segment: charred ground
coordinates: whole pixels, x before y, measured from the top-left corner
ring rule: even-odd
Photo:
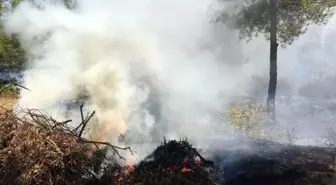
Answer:
[[[278,185],[314,184],[329,185],[336,184],[336,148],[329,147],[300,146],[288,144],[281,144],[264,139],[255,139],[247,137],[230,140],[213,141],[213,145],[203,151],[214,155],[204,158],[200,151],[185,140],[165,140],[150,154],[137,164],[131,166],[119,164],[115,158],[107,158],[106,153],[107,149],[112,149],[118,158],[124,157],[119,154],[120,149],[132,152],[129,148],[122,148],[106,143],[87,140],[82,137],[83,132],[87,132],[85,128],[94,112],[82,119],[79,127],[73,128],[66,125],[72,120],[58,121],[48,116],[39,110],[27,110],[24,117],[20,116],[3,106],[0,114],[0,183],[5,185],[12,184],[22,185],[33,184],[80,184],[89,185],[93,184],[104,185],[112,185],[117,184],[121,185],[136,184],[142,185],[173,184],[199,184],[212,185],[216,184],[231,185],[267,185],[271,184]],[[23,119],[28,116],[32,119]]]
[[[85,140],[76,132],[72,132],[59,122],[49,119],[40,114],[39,124],[21,120],[11,112],[6,112],[0,116],[0,158],[1,162],[0,169],[0,184],[89,184],[99,184],[103,185],[124,184],[211,184],[241,185],[246,184],[252,185],[275,184],[311,184],[332,185],[335,180],[335,149],[318,147],[304,146],[284,145],[273,142],[248,138],[236,140],[229,143],[239,146],[249,146],[248,148],[232,149],[224,141],[218,145],[222,144],[222,150],[212,151],[215,155],[206,160],[187,140],[174,141],[164,141],[149,155],[138,164],[131,166],[120,166],[112,159],[106,160],[104,150],[108,147],[114,147],[105,143],[104,149],[97,149],[96,145],[103,144]],[[120,149],[115,146],[116,152]]]

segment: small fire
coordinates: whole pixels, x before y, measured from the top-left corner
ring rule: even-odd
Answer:
[[[101,112],[97,111],[99,115],[98,114],[99,119],[99,123],[97,123],[91,131],[92,137],[93,140],[98,141],[104,142],[106,141],[111,142],[113,139],[118,137],[116,133],[120,134],[124,134],[125,128],[124,130],[125,121],[122,116],[119,112],[112,110],[114,111],[107,111]]]
[[[135,166],[133,164],[129,164],[131,165],[128,165],[127,169],[125,171],[126,174],[129,174],[135,171]]]
[[[182,171],[183,173],[188,172],[192,172],[192,170],[188,168],[184,167],[183,166]]]

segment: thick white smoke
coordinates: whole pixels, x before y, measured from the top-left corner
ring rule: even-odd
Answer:
[[[116,144],[119,134],[123,134],[132,146],[140,144],[141,150],[149,149],[143,143],[161,142],[164,136],[174,138],[187,137],[195,144],[201,144],[204,139],[217,136],[224,137],[227,133],[222,123],[217,118],[217,112],[222,111],[232,96],[245,95],[251,85],[249,79],[252,75],[263,75],[268,73],[268,43],[261,37],[248,44],[239,41],[237,33],[229,30],[224,25],[210,23],[213,10],[224,4],[217,4],[211,0],[168,0],[131,0],[127,1],[115,0],[80,0],[74,10],[69,10],[59,4],[45,4],[43,9],[38,9],[26,2],[22,3],[6,18],[5,27],[8,34],[17,34],[29,57],[29,61],[24,79],[24,85],[32,91],[23,91],[18,106],[25,108],[34,108],[47,110],[54,115],[58,115],[60,101],[66,98],[80,86],[85,86],[91,96],[90,103],[86,110],[97,110],[98,123],[91,123],[91,137]],[[280,78],[290,79],[295,78],[295,85],[301,83],[296,71],[296,64],[291,59],[295,54],[281,51],[279,58],[279,70]],[[144,103],[152,101],[153,98],[159,106],[145,107]],[[138,84],[145,79],[145,87]],[[60,116],[59,119],[66,119]]]
[[[71,11],[60,5],[45,4],[43,9],[38,9],[26,2],[20,4],[13,13],[6,18],[6,31],[10,34],[17,34],[29,57],[29,64],[25,76],[24,83],[31,91],[22,92],[18,106],[25,108],[34,108],[47,110],[55,116],[58,112],[58,102],[65,98],[80,85],[84,85],[91,95],[90,110],[96,109],[99,124],[92,126],[91,136],[114,143],[119,135],[125,133],[126,129],[130,131],[131,140],[137,140],[141,137],[162,140],[164,136],[169,137],[177,137],[202,138],[215,133],[214,122],[208,119],[209,115],[214,111],[222,109],[226,100],[231,96],[243,93],[246,89],[246,79],[251,71],[241,66],[243,60],[242,49],[235,33],[229,31],[222,25],[210,24],[209,4],[213,3],[209,0],[203,0],[196,3],[190,0],[184,1],[143,0],[139,1],[98,1],[80,0],[75,10]],[[158,93],[162,118],[156,121],[153,115],[140,104],[148,99],[148,93],[143,88],[139,88],[135,83],[143,78],[149,78]],[[155,124],[159,125],[156,129],[159,135],[153,134],[152,128]],[[97,136],[98,132],[105,132],[104,136]]]
[[[133,95],[134,87],[129,83],[131,77],[130,70],[138,63],[142,63],[132,72],[140,75],[149,74],[155,65],[156,45],[154,38],[136,21],[119,20],[122,15],[114,15],[101,5],[102,9],[91,9],[94,7],[86,5],[93,3],[88,1],[82,3],[77,12],[71,12],[64,7],[47,5],[44,10],[40,10],[27,3],[22,3],[8,19],[6,27],[9,33],[17,33],[20,37],[21,42],[26,50],[30,55],[30,65],[25,74],[25,85],[30,88],[31,92],[22,92],[19,104],[22,107],[45,109],[51,108],[57,111],[57,107],[52,107],[65,98],[80,85],[84,85],[92,97],[90,105],[95,109],[99,108],[97,115],[101,123],[111,122],[109,128],[117,133],[109,133],[113,136],[125,132],[126,126],[124,122],[129,114],[130,99]],[[96,7],[100,2],[95,2]]]

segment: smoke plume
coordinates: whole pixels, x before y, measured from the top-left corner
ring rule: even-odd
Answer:
[[[247,95],[252,85],[249,77],[256,75],[261,76],[268,74],[268,42],[259,37],[249,43],[241,42],[238,38],[236,31],[231,30],[220,24],[210,23],[215,9],[225,8],[225,3],[217,4],[211,0],[194,1],[190,0],[143,0],[139,1],[99,0],[80,0],[72,11],[68,9],[60,3],[46,3],[38,8],[27,2],[21,3],[5,20],[6,33],[17,35],[28,56],[28,64],[24,76],[24,85],[32,91],[22,91],[18,107],[43,109],[60,119],[67,119],[60,112],[59,102],[67,98],[81,87],[85,87],[91,97],[86,107],[88,111],[97,110],[96,121],[90,124],[91,130],[87,137],[118,144],[117,138],[123,133],[127,142],[144,150],[149,148],[144,144],[161,142],[163,137],[172,138],[187,137],[196,145],[211,137],[227,137],[229,131],[217,117],[219,112],[226,108],[227,104],[233,96]],[[297,86],[303,81],[297,75],[293,54],[280,50],[279,69],[280,78],[289,79]],[[261,94],[265,97],[266,91]]]

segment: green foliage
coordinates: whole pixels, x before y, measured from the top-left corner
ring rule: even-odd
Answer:
[[[291,43],[302,34],[306,31],[308,25],[313,24],[324,24],[334,12],[334,8],[336,5],[336,0],[278,0],[278,36],[279,42],[283,47]],[[240,38],[249,40],[254,36],[256,36],[261,33],[269,40],[270,25],[268,0],[249,0],[248,5],[243,5],[239,7],[237,12],[229,11],[220,12],[220,16],[216,17],[216,22],[222,22],[230,25],[239,30]]]
[[[75,7],[77,3],[77,1],[75,0],[62,0],[64,1],[64,5],[69,9],[71,9],[75,8]]]
[[[21,4],[22,0],[11,0],[11,5],[14,9],[20,2]]]
[[[8,70],[15,69],[21,69],[25,66],[24,65],[26,59],[24,50],[20,47],[20,44],[18,40],[13,37],[14,38],[7,37],[1,30],[0,32],[0,69]]]
[[[5,84],[7,85],[0,84],[0,89],[1,95],[15,95],[15,96],[19,95],[20,91],[20,90],[21,89],[16,86],[12,84]]]
[[[0,69],[4,70],[19,69],[23,68],[25,60],[25,56],[24,51],[20,46],[20,44],[18,40],[14,37],[8,37],[3,31],[3,27],[1,21],[0,23]],[[1,4],[0,9],[0,15],[2,15],[7,12],[9,11],[9,9],[14,7],[18,5],[21,1],[22,0],[11,0],[10,3],[11,7],[5,6],[4,1],[0,1]]]
[[[26,59],[24,50],[22,49],[18,40],[13,36],[9,37],[4,33],[2,24],[0,21],[0,70],[20,70],[24,68]],[[2,16],[6,13],[15,8],[18,4],[22,2],[22,0],[9,0],[10,4],[5,5],[5,1],[1,0],[0,1],[0,16]],[[63,0],[65,6],[70,9],[74,8],[76,4],[76,0]],[[38,3],[33,0],[31,0],[32,2],[36,4],[36,6],[39,6]]]

